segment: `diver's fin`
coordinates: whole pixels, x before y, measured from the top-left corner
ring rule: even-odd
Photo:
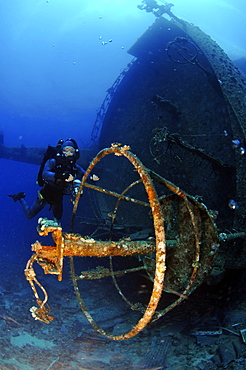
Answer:
[[[12,195],[7,195],[12,198],[14,202],[18,201],[25,197],[26,196],[24,192],[20,192]]]

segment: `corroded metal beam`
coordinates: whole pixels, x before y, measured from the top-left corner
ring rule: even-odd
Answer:
[[[153,238],[146,240],[137,240],[135,241],[123,239],[119,241],[99,241],[92,238],[85,238],[76,234],[69,234],[65,233],[61,235],[61,240],[54,246],[45,246],[37,241],[32,245],[32,251],[38,254],[39,260],[44,259],[48,261],[51,260],[55,261],[57,258],[61,258],[61,253],[59,254],[60,246],[63,245],[62,250],[62,257],[68,257],[76,256],[85,257],[99,257],[120,256],[124,257],[126,256],[151,254],[155,253],[155,239]],[[167,240],[167,247],[174,247],[178,241],[175,240]],[[52,229],[53,235],[54,239],[54,231]]]

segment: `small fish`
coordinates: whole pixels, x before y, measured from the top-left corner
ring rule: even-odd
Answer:
[[[238,208],[238,204],[235,200],[231,199],[230,201],[229,199],[228,206],[232,209],[237,209]]]
[[[232,142],[233,148],[237,148],[241,145],[241,141],[237,139],[236,139],[232,140]]]
[[[228,131],[226,130],[224,130],[224,136],[227,137],[228,135]]]
[[[240,154],[243,155],[245,154],[246,149],[244,147],[240,147]]]

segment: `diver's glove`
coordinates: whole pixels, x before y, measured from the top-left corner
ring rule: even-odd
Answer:
[[[95,182],[100,180],[100,177],[95,174],[93,174],[88,178],[92,181]]]

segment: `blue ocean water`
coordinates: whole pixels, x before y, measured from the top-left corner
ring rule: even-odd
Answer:
[[[154,20],[154,15],[137,9],[140,0],[108,1],[55,1],[39,1],[25,0],[21,2],[13,0],[9,2],[1,2],[1,32],[0,36],[1,46],[0,74],[1,80],[1,128],[4,132],[6,145],[46,145],[53,142],[57,137],[76,136],[80,145],[85,145],[90,138],[91,128],[96,116],[96,111],[100,106],[107,90],[132,58],[127,52],[129,48]],[[238,0],[234,2],[209,0],[196,2],[176,0],[173,9],[176,14],[197,25],[214,38],[227,53],[234,59],[244,56],[245,48],[244,33],[245,35],[244,0]],[[103,47],[102,42],[108,42]]]
[[[40,146],[55,145],[60,138],[72,137],[76,139],[80,147],[84,148],[90,145],[91,133],[98,111],[107,91],[133,57],[126,52],[142,34],[155,20],[153,14],[137,9],[142,0],[16,0],[4,1],[0,0],[0,43],[1,47],[0,68],[0,128],[4,136],[4,144],[8,146]],[[21,295],[14,290],[15,282],[21,282],[22,289],[26,289],[23,273],[26,262],[31,254],[30,246],[37,238],[36,226],[38,217],[29,221],[25,218],[19,205],[6,196],[21,191],[27,192],[29,202],[33,201],[38,189],[36,182],[38,166],[4,159],[0,159],[1,202],[0,215],[0,260],[4,270],[2,274],[2,293],[0,282],[1,312],[7,312],[8,316],[18,315],[18,294],[21,301]],[[187,0],[174,0],[173,12],[178,16],[198,26],[215,40],[233,60],[246,56],[245,36],[246,32],[246,0]],[[65,324],[66,315],[59,317],[58,326],[44,332],[43,324],[37,323],[31,334],[37,339],[40,331],[44,346],[50,332],[52,341],[61,333],[70,342],[66,360],[62,360],[62,350],[57,352],[54,361],[34,360],[41,357],[39,343],[34,344],[24,336],[24,346],[32,346],[30,358],[25,363],[16,361],[24,349],[14,341],[21,333],[30,334],[29,305],[24,305],[20,326],[6,319],[1,322],[2,337],[7,330],[6,342],[2,343],[4,353],[6,346],[13,345],[12,361],[8,350],[0,359],[0,369],[69,369],[68,363],[74,362],[76,357],[67,359],[73,344],[71,337],[73,331],[81,332],[78,315],[71,305],[69,314],[74,313],[76,320],[72,323]],[[112,359],[111,368],[117,368],[117,361],[127,367],[127,350],[123,347],[110,345],[108,350]],[[87,340],[86,347],[95,361],[101,361],[104,356],[101,350],[93,352],[93,348],[97,346],[101,349],[106,343],[99,343]],[[75,343],[76,353],[80,355],[79,365],[71,365],[71,369],[82,369],[83,363],[79,339]],[[76,299],[66,291],[73,290],[66,279],[62,286],[66,300]],[[137,340],[132,342],[131,357],[137,362],[135,350]],[[53,291],[58,289],[54,280],[49,280]],[[32,299],[25,291],[23,298],[27,301]],[[47,208],[41,212],[39,216],[47,216]],[[143,343],[147,344],[147,339],[143,336]],[[62,348],[62,342],[58,342],[59,348]],[[69,219],[63,221],[68,226]],[[10,297],[14,297],[14,304]],[[9,334],[12,330],[13,338]]]

